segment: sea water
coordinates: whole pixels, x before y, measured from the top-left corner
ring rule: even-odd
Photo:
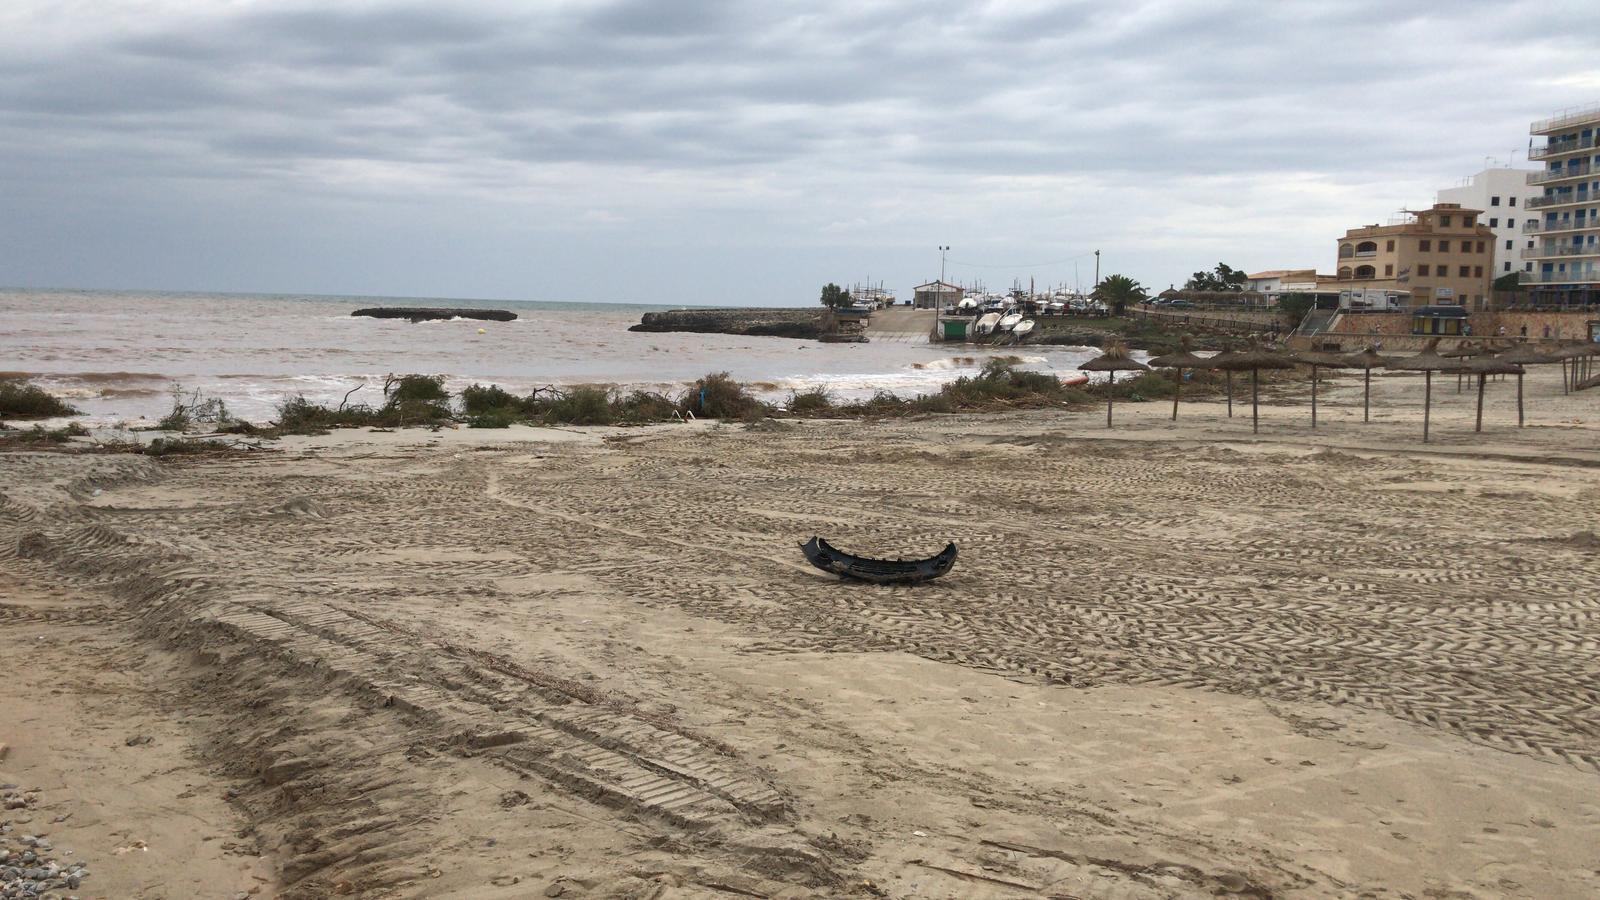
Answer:
[[[675,393],[703,374],[723,371],[753,386],[768,399],[780,400],[791,391],[821,386],[840,399],[859,399],[882,389],[906,396],[935,391],[943,382],[974,373],[993,355],[1020,355],[1028,369],[1069,372],[1097,351],[1081,347],[984,348],[892,334],[865,344],[829,344],[784,338],[685,333],[628,332],[645,312],[674,308],[648,304],[284,295],[0,289],[0,375],[26,377],[84,410],[95,423],[159,418],[172,407],[174,392],[220,397],[237,416],[257,421],[271,420],[281,402],[300,394],[317,403],[337,403],[349,393],[351,402],[379,403],[386,374],[441,374],[452,391],[473,383],[493,383],[519,394],[538,386],[596,384]],[[463,319],[422,323],[350,316],[352,310],[368,306],[500,307],[520,316],[506,323]]]

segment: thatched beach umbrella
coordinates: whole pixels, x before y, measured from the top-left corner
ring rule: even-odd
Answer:
[[[1079,369],[1083,371],[1108,373],[1107,392],[1107,428],[1112,427],[1112,417],[1115,373],[1119,371],[1149,371],[1148,366],[1133,360],[1129,357],[1126,344],[1114,343],[1105,348],[1103,354],[1080,365]]]
[[[1253,346],[1247,350],[1227,355],[1226,358],[1214,357],[1212,361],[1212,367],[1226,371],[1251,371],[1253,433],[1259,433],[1259,372],[1263,369],[1291,369],[1295,364],[1291,359],[1273,350]]]
[[[1181,392],[1182,377],[1184,368],[1195,370],[1209,368],[1212,362],[1209,358],[1197,356],[1192,351],[1193,338],[1188,335],[1180,336],[1179,348],[1177,352],[1153,358],[1148,361],[1148,365],[1153,368],[1170,368],[1174,370],[1174,392],[1172,418],[1176,422],[1178,415],[1179,396]]]
[[[1425,375],[1425,400],[1423,438],[1425,443],[1429,441],[1429,433],[1431,414],[1431,377],[1434,371],[1458,371],[1463,365],[1460,361],[1443,358],[1436,350],[1441,339],[1433,338],[1428,341],[1423,350],[1414,356],[1392,359],[1388,364],[1389,370],[1423,371]]]
[[[1550,355],[1557,357],[1562,363],[1564,393],[1568,393],[1578,385],[1578,359],[1592,352],[1587,342],[1559,341],[1547,344],[1543,348]]]
[[[1525,370],[1521,368],[1529,365],[1544,364],[1561,361],[1561,357],[1542,351],[1537,347],[1524,343],[1519,343],[1494,357],[1498,361],[1520,367],[1517,373],[1517,393],[1518,427],[1524,427],[1523,375]]]
[[[1439,356],[1445,359],[1462,361],[1482,355],[1487,351],[1483,346],[1469,341],[1462,341],[1453,348],[1440,352]],[[1454,371],[1458,374],[1457,394],[1461,393],[1464,378],[1467,373],[1467,368],[1463,365],[1455,367]]]
[[[1519,376],[1519,382],[1525,371],[1521,365],[1508,362],[1496,357],[1488,355],[1472,358],[1466,362],[1467,372],[1478,376],[1475,432],[1481,432],[1485,383],[1489,375],[1498,374],[1515,374]]]
[[[1386,357],[1381,356],[1373,346],[1368,346],[1364,351],[1344,357],[1346,366],[1350,368],[1358,368],[1364,371],[1363,422],[1370,422],[1370,391],[1371,369],[1387,366],[1389,361]]]
[[[1313,350],[1297,351],[1292,356],[1293,361],[1310,366],[1312,371],[1311,414],[1311,424],[1314,429],[1317,424],[1318,371],[1321,367],[1342,368],[1349,366],[1346,358],[1338,354]]]

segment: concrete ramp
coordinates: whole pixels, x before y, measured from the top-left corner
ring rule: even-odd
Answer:
[[[894,307],[873,313],[866,332],[870,340],[876,342],[894,341],[903,342],[927,341],[937,321],[936,310],[905,307]]]

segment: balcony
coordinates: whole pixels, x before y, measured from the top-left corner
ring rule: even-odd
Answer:
[[[1548,234],[1567,231],[1600,229],[1600,219],[1592,218],[1585,219],[1577,218],[1568,220],[1558,220],[1553,222],[1543,221],[1534,221],[1525,223],[1522,230],[1524,234],[1532,234],[1539,233]]]
[[[1522,259],[1527,260],[1593,256],[1600,257],[1600,245],[1563,245],[1558,247],[1526,249],[1522,251]]]
[[[1519,274],[1519,283],[1524,284],[1593,284],[1600,283],[1600,270],[1591,270],[1586,272],[1554,272],[1550,273],[1536,272],[1524,272]]]
[[[1591,174],[1593,166],[1587,162],[1575,168],[1566,168],[1556,171],[1547,170],[1542,172],[1530,173],[1526,180],[1529,185],[1535,185],[1549,183],[1573,178],[1584,177]]]
[[[1530,127],[1530,133],[1537,134],[1593,120],[1600,121],[1600,103],[1583,106],[1570,107],[1562,110],[1556,115],[1546,119],[1533,122]]]
[[[1528,160],[1542,159],[1550,157],[1595,148],[1595,137],[1570,139],[1549,142],[1545,147],[1535,147],[1527,155]]]
[[[1600,195],[1593,194],[1586,192],[1580,193],[1575,191],[1566,193],[1540,197],[1530,197],[1525,202],[1525,208],[1534,209],[1589,203],[1593,200],[1600,200]]]

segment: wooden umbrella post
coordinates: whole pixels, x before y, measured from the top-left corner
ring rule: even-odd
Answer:
[[[1524,427],[1523,381],[1523,373],[1519,372],[1517,375],[1517,394],[1518,428]]]
[[[1107,397],[1108,395],[1107,424],[1108,429],[1112,427],[1112,414],[1114,394],[1115,371],[1110,371],[1108,374]]]
[[[1475,431],[1481,433],[1483,413],[1483,405],[1486,379],[1487,375],[1481,372],[1478,376],[1478,386]]]
[[[1227,370],[1225,374],[1226,378],[1227,415],[1230,420],[1233,416],[1233,389],[1232,370]]]
[[[1369,368],[1364,370],[1364,387],[1363,410],[1363,418],[1364,422],[1370,422],[1370,387],[1371,369]]]
[[[1318,366],[1314,364],[1311,366],[1312,374],[1311,405],[1311,426],[1314,430],[1317,426],[1317,399],[1318,377]]]
[[[1179,397],[1181,393],[1182,377],[1182,368],[1177,366],[1174,370],[1175,374],[1175,388],[1172,415],[1172,420],[1176,421],[1178,417]]]
[[[1258,382],[1258,369],[1251,369],[1252,407],[1253,433],[1259,434]]]
[[[1431,378],[1432,370],[1428,368],[1425,372],[1425,399],[1424,422],[1424,443],[1429,442],[1429,432],[1431,405]]]

